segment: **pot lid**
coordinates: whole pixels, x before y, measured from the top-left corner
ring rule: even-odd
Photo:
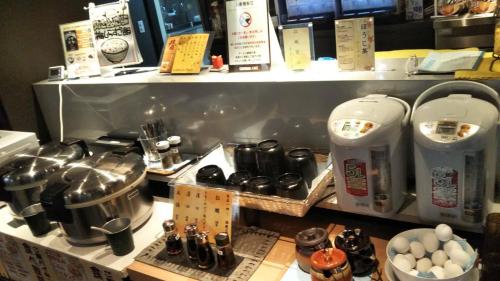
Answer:
[[[322,228],[316,227],[312,228],[310,228],[302,231],[298,233],[295,237],[295,243],[300,247],[313,247],[321,243],[322,243],[328,239],[328,234],[326,230]]]
[[[341,266],[345,264],[347,260],[346,254],[341,250],[334,248],[325,249],[319,250],[315,252],[311,255],[311,265],[314,269],[322,271],[325,270],[330,270]]]
[[[142,179],[146,172],[146,167],[141,156],[135,153],[119,154],[111,152],[105,152],[107,153],[97,154],[89,158],[75,162],[69,164],[50,179],[47,185],[47,189],[54,185],[66,185],[67,187],[64,192],[64,201],[67,207],[74,204],[91,203],[96,200],[118,193],[127,189],[127,187],[135,186],[135,183]]]
[[[354,228],[352,229],[347,229],[342,232],[338,234],[334,241],[335,247],[343,250],[347,252],[356,252],[360,250],[364,249],[370,244],[370,240],[368,236],[359,228]]]
[[[2,181],[5,186],[6,190],[9,190],[21,188],[29,188],[33,186],[33,184],[37,185],[41,184],[40,182],[45,180],[52,174],[68,163],[79,159],[83,158],[86,152],[80,145],[76,144],[69,145],[60,143],[49,143],[38,148],[22,153],[16,154],[6,167],[10,171],[2,175]]]

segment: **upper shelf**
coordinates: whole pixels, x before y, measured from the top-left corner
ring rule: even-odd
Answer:
[[[156,68],[143,68],[146,69],[155,69],[152,71],[113,77],[98,77],[69,80],[64,81],[65,84],[117,84],[140,83],[238,83],[267,82],[326,81],[381,81],[394,80],[398,81],[405,80],[413,81],[424,80],[448,80],[453,79],[453,75],[418,75],[408,76],[405,72],[406,59],[376,59],[376,71],[356,71],[350,72],[337,70],[336,61],[314,61],[309,69],[302,71],[294,71],[288,70],[285,65],[273,66],[270,71],[237,73],[225,73],[209,72],[206,68],[198,75],[181,75],[159,74]],[[50,82],[43,80],[33,85],[58,85],[59,81]]]

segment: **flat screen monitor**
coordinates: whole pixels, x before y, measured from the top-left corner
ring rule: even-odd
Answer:
[[[394,11],[396,10],[397,6],[396,0],[339,0],[342,8],[342,15],[344,16],[364,14],[382,13]]]
[[[336,5],[336,0],[275,0],[275,5],[278,16],[280,20],[280,24],[285,24],[302,22],[306,22],[329,19],[333,19],[335,17]]]

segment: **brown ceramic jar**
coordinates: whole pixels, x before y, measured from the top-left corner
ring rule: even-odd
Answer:
[[[341,250],[333,248],[330,248],[317,251],[311,256],[311,268],[310,272],[312,281],[352,281],[353,275],[345,253]]]

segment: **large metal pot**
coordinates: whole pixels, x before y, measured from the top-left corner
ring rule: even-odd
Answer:
[[[144,224],[152,214],[153,198],[148,188],[148,183],[146,179],[146,167],[140,155],[130,150],[122,150],[99,154],[77,162],[72,163],[52,176],[47,184],[46,188],[41,195],[41,202],[50,220],[58,221],[61,229],[69,242],[80,244],[92,244],[104,242],[107,238],[101,233],[91,229],[91,226],[100,227],[113,218],[129,218],[132,222],[132,230]]]
[[[40,193],[44,188],[47,182],[48,177],[67,164],[71,162],[82,158],[89,153],[86,144],[80,140],[71,139],[60,143],[50,143],[23,153],[16,154],[10,162],[6,166],[2,167],[0,174],[0,200],[7,202],[15,218],[21,219],[20,213],[24,208],[39,202],[40,197]]]

